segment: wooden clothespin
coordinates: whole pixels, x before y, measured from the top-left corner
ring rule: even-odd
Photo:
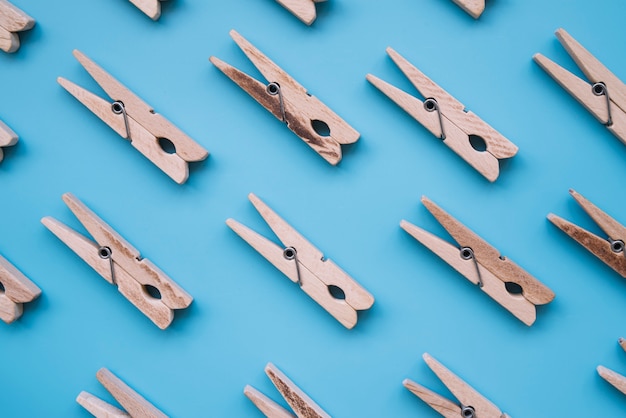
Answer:
[[[15,52],[20,46],[20,41],[17,32],[18,32],[30,29],[34,26],[35,20],[21,10],[5,0],[0,0],[0,49],[9,53]]]
[[[0,255],[0,318],[6,323],[10,323],[21,317],[23,310],[23,303],[29,302],[35,299],[41,294],[41,290],[31,281],[7,260]]]
[[[624,394],[626,394],[626,377],[616,372],[601,365],[597,367],[598,374],[605,380]],[[618,340],[621,347],[626,351],[626,342],[623,337]]]
[[[480,17],[483,12],[485,8],[485,0],[452,0],[466,12],[476,19]]]
[[[618,222],[581,195],[575,191],[570,189],[570,193],[575,200],[596,223],[609,237],[605,239],[600,237],[558,216],[551,213],[547,216],[550,221],[569,236],[576,241],[626,279],[626,258],[625,253],[626,229]]]
[[[128,0],[145,14],[153,20],[158,20],[161,14],[161,5],[159,0]]]
[[[207,159],[208,151],[194,141],[160,114],[154,112],[153,108],[144,102],[95,63],[78,50],[74,50],[73,55],[94,79],[111,98],[113,102],[105,100],[61,77],[56,80],[71,94],[84,105],[106,123],[122,137],[129,140],[134,147],[180,185],[188,179],[188,163]],[[162,145],[169,142],[174,146],[176,152],[172,153],[165,150]]]
[[[500,255],[500,252],[424,196],[421,201],[436,219],[459,245],[453,245],[430,233],[404,220],[399,224],[403,229],[421,243],[440,257],[471,282],[479,286],[482,291],[486,293],[524,323],[529,326],[533,324],[536,318],[536,305],[546,304],[552,301],[555,295],[551,290],[509,259]]]
[[[537,53],[533,57],[535,62],[566,90],[611,132],[626,144],[626,85],[588,51],[563,29],[558,29],[555,33],[557,38],[585,75],[590,81],[588,82],[578,77],[541,54]]]
[[[145,418],[166,418],[168,417],[106,368],[101,368],[96,375],[98,380],[111,394],[126,411],[120,409],[83,390],[75,400],[96,418],[114,418],[118,417]]]
[[[2,147],[12,146],[16,144],[18,140],[18,135],[0,120],[0,161],[2,161],[4,155]]]
[[[357,311],[369,309],[374,303],[375,298],[330,259],[325,259],[322,252],[315,247],[251,192],[248,197],[258,212],[283,244],[283,246],[278,245],[231,218],[226,221],[227,225],[258,252],[262,255],[293,282],[298,283],[303,291],[319,304],[349,330],[357,324]],[[340,290],[344,295],[333,296],[331,289]]]
[[[316,12],[315,3],[324,2],[328,0],[275,0],[280,4],[289,11],[296,16],[303,22],[308,25],[311,25],[316,18]]]
[[[423,96],[425,100],[423,101],[407,93],[371,74],[366,75],[367,80],[418,121],[474,168],[490,181],[495,181],[499,174],[499,160],[512,157],[517,153],[518,147],[485,122],[472,112],[465,110],[465,106],[440,87],[389,46],[386,51],[399,68]],[[484,141],[486,148],[474,147],[471,142],[473,137],[479,137]]]
[[[330,416],[298,387],[272,363],[268,363],[265,368],[266,373],[274,385],[292,409],[295,414],[298,418],[330,418]],[[267,418],[292,418],[295,416],[285,409],[256,389],[249,385],[244,388],[244,393]]]
[[[212,63],[277,118],[287,124],[288,128],[304,141],[329,163],[335,165],[342,159],[341,145],[355,143],[361,135],[317,98],[308,94],[306,89],[302,86],[244,38],[232,29],[229,34],[269,83],[262,83],[215,57],[209,57]],[[320,125],[325,129],[320,129]]]
[[[42,222],[46,227],[111,284],[117,285],[119,291],[145,315],[161,329],[168,328],[174,317],[173,310],[187,308],[194,299],[149,260],[141,257],[137,250],[86,206],[69,192],[63,195],[64,202],[96,241],[91,240],[51,217],[42,218]]]
[[[510,418],[507,414],[503,413],[499,408],[427,353],[422,356],[424,360],[430,368],[457,399],[457,402],[452,401],[409,379],[403,380],[403,385],[410,391],[426,403],[443,416],[447,418],[456,418],[460,417],[473,418]]]

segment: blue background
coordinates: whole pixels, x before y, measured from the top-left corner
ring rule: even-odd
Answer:
[[[624,47],[626,2],[613,0],[488,0],[486,10],[477,22],[449,0],[334,0],[318,5],[318,20],[309,28],[272,0],[167,1],[160,20],[154,23],[126,0],[13,1],[38,21],[33,29],[21,35],[22,47],[16,54],[0,54],[0,116],[21,138],[0,163],[0,252],[43,289],[42,297],[26,306],[23,318],[9,326],[0,322],[0,402],[3,417],[88,417],[74,399],[82,389],[113,401],[94,374],[106,366],[171,416],[261,416],[241,392],[249,383],[278,401],[280,397],[262,371],[268,360],[276,364],[329,413],[338,417],[439,416],[400,385],[406,376],[446,395],[446,390],[420,358],[428,351],[513,417],[623,416],[626,399],[594,372],[598,364],[626,373],[626,355],[615,341],[626,332],[626,281],[545,220],[551,211],[582,226],[596,228],[567,192],[574,188],[624,224],[626,148],[530,59],[538,51],[580,74],[552,33],[562,26],[623,80],[626,76]],[[39,223],[48,214],[84,232],[60,198],[65,191],[73,193],[196,298],[165,332],[158,329],[118,292]],[[206,162],[193,165],[188,183],[178,186],[56,83],[60,75],[105,96],[70,52],[79,48],[212,153]],[[375,296],[374,308],[362,313],[354,330],[345,329],[223,224],[230,216],[272,238],[271,233],[245,196],[253,191]],[[554,303],[538,308],[538,319],[531,328],[524,325],[398,227],[402,218],[444,237],[446,233],[418,201],[425,194],[556,292]],[[504,164],[499,180],[491,184],[364,79],[370,72],[414,94],[414,89],[384,52],[387,45],[394,48],[460,101],[520,147],[518,155]],[[255,76],[260,76],[227,34],[233,27],[360,132],[360,141],[344,149],[344,160],[333,168],[207,61],[212,54]]]

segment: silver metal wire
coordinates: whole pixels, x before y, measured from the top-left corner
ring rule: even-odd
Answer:
[[[98,248],[98,254],[100,258],[109,260],[111,275],[112,283],[116,285],[116,280],[114,270],[112,255],[112,252],[110,248],[106,246],[102,246]]]
[[[445,140],[446,138],[443,123],[441,111],[437,101],[433,98],[429,98],[424,101],[424,108],[429,112],[437,111],[438,115],[441,132],[440,140]]]
[[[476,270],[478,277],[478,285],[479,287],[483,287],[483,282],[478,263],[476,259],[475,255],[473,251],[470,247],[462,247],[460,250],[460,255],[462,259],[467,260],[473,260]]]
[[[119,101],[114,101],[111,106],[111,109],[113,113],[117,114],[121,114],[123,115],[126,132],[126,139],[131,140],[130,132],[127,113],[126,114],[125,106],[123,102],[118,100]]]
[[[604,124],[607,126],[611,126],[613,123],[612,119],[610,102],[610,98],[608,90],[606,86],[603,82],[597,82],[592,85],[592,91],[594,95],[599,96],[605,95],[607,108],[608,115],[608,119]]]
[[[301,288],[302,284],[300,272],[299,265],[297,257],[297,250],[293,247],[286,247],[283,251],[283,255],[285,259],[289,260],[293,260],[295,263],[297,275],[297,283]]]
[[[266,89],[267,93],[273,96],[277,94],[279,98],[280,112],[281,110],[282,120],[284,122],[286,122],[286,118],[283,97],[282,92],[279,84],[275,82],[272,82],[267,85]]]

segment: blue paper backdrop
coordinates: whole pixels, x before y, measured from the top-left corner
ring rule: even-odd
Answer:
[[[275,399],[281,399],[262,371],[268,361],[274,362],[329,413],[338,417],[401,417],[438,415],[400,385],[406,376],[447,395],[446,390],[420,358],[425,351],[432,354],[513,417],[616,416],[623,414],[626,398],[596,375],[598,364],[626,373],[626,357],[615,341],[626,332],[626,282],[549,223],[545,217],[551,211],[584,226],[594,226],[566,191],[574,188],[625,224],[626,147],[530,60],[538,51],[580,74],[552,33],[562,26],[620,77],[625,80],[626,2],[615,0],[487,1],[487,9],[477,22],[449,0],[331,0],[318,6],[318,20],[309,28],[272,0],[167,1],[160,21],[152,22],[126,0],[13,1],[37,20],[35,28],[21,35],[22,47],[16,54],[0,54],[0,117],[21,136],[0,164],[0,252],[43,289],[42,297],[26,306],[23,318],[11,325],[0,324],[0,409],[5,417],[88,417],[74,399],[82,389],[113,401],[94,376],[99,367],[108,367],[170,416],[261,416],[241,392],[250,383]],[[67,191],[75,194],[196,298],[189,309],[178,312],[172,327],[162,332],[39,223],[48,214],[84,232],[60,198]],[[55,81],[58,75],[105,95],[70,53],[77,47],[212,152],[207,162],[194,165],[188,183],[178,186],[67,93]],[[373,308],[362,314],[354,330],[345,329],[223,224],[230,216],[271,237],[271,233],[245,196],[255,193],[377,297]],[[445,232],[418,201],[425,194],[555,291],[556,301],[539,309],[535,326],[527,327],[400,229],[403,218],[445,237]],[[414,94],[412,87],[384,52],[390,45],[520,148],[518,155],[504,165],[499,180],[489,183],[364,79],[370,72]],[[227,34],[233,27],[362,133],[358,144],[344,148],[344,159],[337,168],[329,165],[207,61],[212,54],[255,76],[259,75]]]

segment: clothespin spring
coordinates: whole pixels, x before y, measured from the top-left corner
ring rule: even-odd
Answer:
[[[440,139],[445,141],[446,137],[444,130],[441,111],[439,106],[437,100],[433,98],[429,98],[424,101],[424,108],[429,112],[437,111],[441,130],[441,134]]]
[[[286,122],[286,117],[283,98],[282,93],[280,86],[277,82],[271,82],[267,85],[266,89],[267,93],[273,96],[278,94],[279,98],[280,109],[282,117],[282,122]]]
[[[610,238],[607,240],[609,240],[610,246],[612,251],[616,253],[624,252],[625,246],[625,245],[624,241],[620,240],[614,240]]]
[[[603,82],[597,82],[592,85],[592,91],[594,95],[599,96],[604,95],[606,99],[608,118],[605,124],[607,126],[611,126],[613,123],[611,114],[610,99],[608,90],[606,86]]]
[[[104,259],[108,259],[110,265],[112,284],[117,285],[115,277],[113,262],[112,256],[112,252],[110,248],[106,246],[103,246],[98,248],[98,254],[100,258]]]
[[[302,283],[301,279],[299,266],[297,256],[297,250],[293,247],[286,247],[283,252],[283,255],[285,259],[290,260],[294,260],[296,268],[297,276],[297,284],[301,287],[302,287]]]
[[[462,406],[461,411],[461,416],[464,418],[476,418],[475,410],[473,407],[469,406]]]
[[[476,261],[475,255],[473,251],[470,247],[462,247],[460,250],[461,259],[468,260],[472,259],[474,263],[478,277],[478,286],[483,288],[483,283],[482,278],[477,260]],[[474,417],[473,413],[470,415],[465,415],[465,411],[463,417]],[[473,407],[467,407],[465,408],[470,408],[473,412]]]
[[[124,103],[121,101],[117,100],[112,103],[111,108],[114,114],[122,114],[124,118],[125,127],[126,131],[126,139],[131,140],[130,132],[127,113],[126,112]]]

